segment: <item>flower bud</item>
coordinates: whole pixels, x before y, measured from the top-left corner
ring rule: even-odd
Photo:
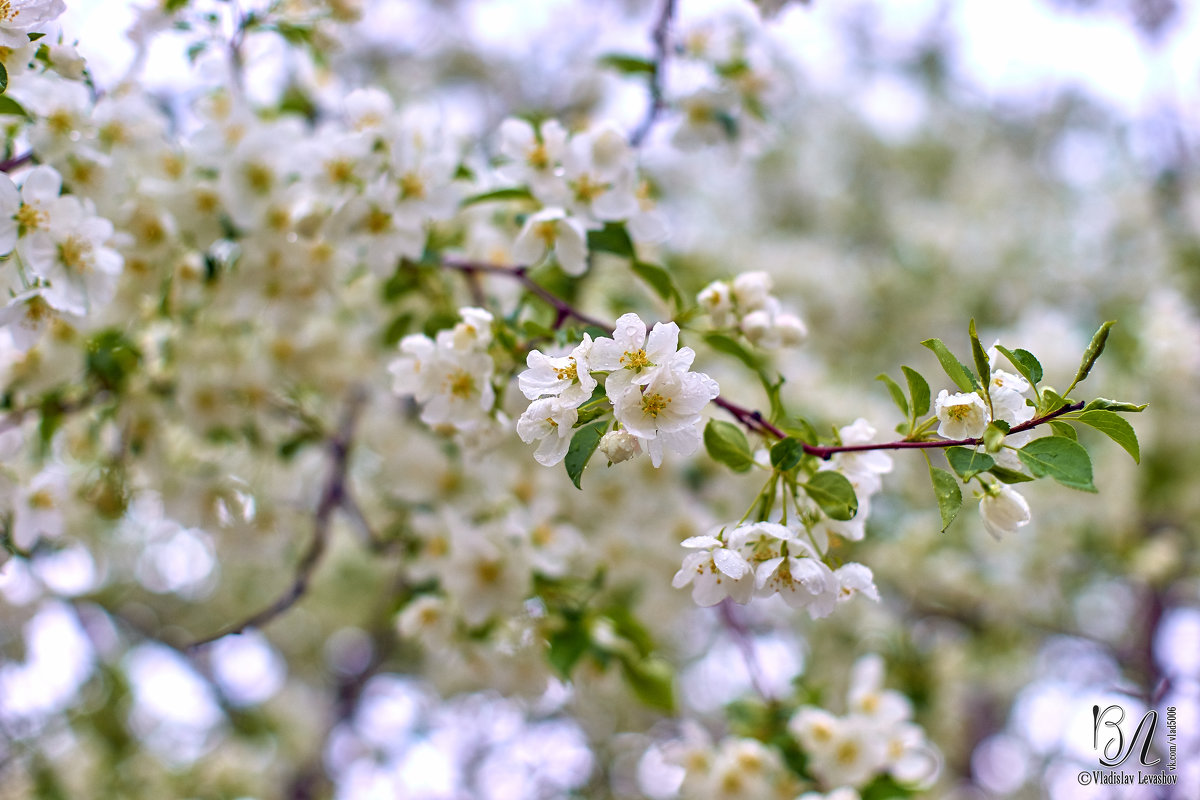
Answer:
[[[781,346],[787,347],[801,345],[807,336],[807,329],[803,321],[796,315],[788,313],[783,313],[776,318],[775,322]]]
[[[606,456],[610,463],[620,463],[628,460],[640,454],[641,450],[640,442],[637,437],[625,430],[617,430],[606,433],[601,439],[597,448]]]
[[[718,327],[726,327],[730,322],[729,318],[733,309],[730,285],[722,281],[714,281],[707,286],[698,294],[697,299],[700,306],[710,314],[713,324]]]
[[[754,271],[741,274],[734,279],[732,286],[733,296],[742,312],[759,309],[766,305],[769,294],[773,286],[773,282],[768,273],[761,271]]]
[[[769,313],[764,310],[756,310],[745,315],[741,321],[740,329],[749,341],[756,345],[770,347],[776,339],[773,322]]]
[[[1031,516],[1029,505],[1023,496],[1007,485],[997,483],[988,487],[987,493],[980,500],[980,511],[985,527],[992,536],[998,540],[1005,534],[1011,533],[1030,522]]]

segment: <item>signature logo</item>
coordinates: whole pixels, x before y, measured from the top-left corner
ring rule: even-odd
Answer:
[[[1099,761],[1103,766],[1111,768],[1124,764],[1134,752],[1141,740],[1139,759],[1141,766],[1149,767],[1159,763],[1162,759],[1158,757],[1148,760],[1158,722],[1158,713],[1154,710],[1147,711],[1133,730],[1131,737],[1127,741],[1125,731],[1126,713],[1120,705],[1112,704],[1102,710],[1099,705],[1093,705],[1093,748],[1102,752]],[[1108,736],[1101,749],[1100,743],[1103,736]]]

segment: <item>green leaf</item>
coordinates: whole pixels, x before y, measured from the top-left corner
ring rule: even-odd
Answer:
[[[971,448],[965,447],[947,447],[945,453],[948,463],[961,480],[966,482],[976,475],[986,471],[995,466],[995,462],[993,458],[985,453],[980,453]]]
[[[1066,422],[1059,420],[1053,420],[1048,423],[1055,436],[1063,437],[1075,441],[1078,439],[1077,434],[1073,426]]]
[[[1002,482],[1007,484],[1029,482],[1034,479],[1030,476],[1018,471],[1009,469],[996,465],[987,472]]]
[[[460,207],[464,208],[475,205],[491,202],[500,202],[518,200],[534,200],[533,196],[526,187],[514,187],[494,190],[469,196],[461,201]]]
[[[974,319],[972,318],[969,324],[969,335],[971,343],[973,360],[982,386],[988,386],[990,382],[990,362],[985,350],[982,345],[978,336]]]
[[[885,374],[881,373],[875,379],[884,382],[894,402],[900,410],[902,415],[907,418],[909,415],[909,406],[902,389],[892,378]]]
[[[1038,410],[1040,417],[1053,412],[1069,404],[1068,400],[1057,393],[1054,389],[1047,387],[1041,391],[1041,399]]]
[[[631,259],[635,259],[635,253],[632,241],[627,232],[623,223],[617,222],[607,222],[603,228],[589,231],[587,235],[587,245],[589,251],[602,251],[611,253]]]
[[[652,75],[657,72],[657,66],[654,61],[642,57],[617,53],[611,53],[600,56],[599,63],[603,66],[609,67],[626,74],[645,74]]]
[[[1085,412],[1098,409],[1116,412],[1134,413],[1143,411],[1147,407],[1147,403],[1139,405],[1125,402],[1111,400],[1104,398],[1096,398],[1088,403],[1083,410]]]
[[[789,437],[778,442],[771,448],[770,455],[772,466],[781,472],[785,472],[792,469],[799,464],[804,455],[803,443],[794,438]]]
[[[590,645],[590,641],[584,619],[574,615],[565,619],[563,627],[550,634],[547,638],[548,647],[547,658],[549,663],[562,678],[569,679],[573,667],[586,652]]]
[[[1140,449],[1136,434],[1130,423],[1112,411],[1097,409],[1083,412],[1078,418],[1078,420],[1102,432],[1127,451],[1136,463],[1140,463]]]
[[[946,530],[956,517],[962,507],[962,494],[958,482],[950,472],[929,465],[930,476],[937,500],[942,524],[942,533]]]
[[[813,427],[806,419],[796,417],[782,419],[776,426],[790,437],[797,439],[803,443],[813,445],[819,444],[819,437]]]
[[[7,70],[2,62],[0,62],[0,94],[4,93],[7,90],[9,78]]]
[[[902,366],[907,382],[912,403],[913,417],[921,417],[929,411],[931,398],[929,384],[919,372],[906,366]]]
[[[675,710],[674,683],[674,673],[669,663],[661,658],[651,657],[639,660],[627,659],[622,660],[623,671],[626,681],[640,701],[648,706],[670,713]]]
[[[105,389],[115,392],[120,392],[127,380],[140,364],[142,356],[140,351],[132,341],[121,331],[115,328],[108,328],[94,335],[87,343],[86,367],[89,376]]]
[[[1019,349],[1011,351],[1003,346],[997,345],[997,350],[1005,356],[1025,379],[1033,386],[1040,382],[1043,376],[1042,366],[1036,357],[1027,350]]]
[[[739,427],[731,423],[710,419],[705,428],[704,439],[706,450],[713,459],[729,467],[736,472],[744,472],[752,467],[754,463],[746,437]]]
[[[841,521],[851,520],[858,511],[858,501],[851,483],[843,474],[833,470],[824,470],[816,473],[811,480],[802,485],[806,492],[830,518]]]
[[[663,267],[652,263],[634,260],[631,265],[632,271],[639,277],[646,281],[659,297],[668,302],[674,301],[677,305],[681,305],[681,296],[675,285],[670,273]]]
[[[1035,439],[1017,451],[1019,459],[1035,477],[1050,477],[1067,487],[1090,492],[1097,492],[1093,482],[1092,465],[1086,450],[1078,443],[1064,437],[1052,436]]]
[[[709,333],[704,336],[705,344],[717,351],[735,357],[748,367],[757,372],[762,369],[762,362],[761,358],[747,349],[736,340],[724,334],[718,333]]]
[[[1116,321],[1105,321],[1094,335],[1084,354],[1078,371],[1067,392],[1076,385],[1086,379],[1092,367],[1103,351],[1108,337],[1109,331]]]
[[[949,350],[940,339],[933,338],[922,341],[921,344],[931,350],[937,357],[942,367],[946,373],[959,389],[964,392],[970,392],[979,388],[977,381],[971,373]]]
[[[23,106],[9,96],[5,95],[0,95],[0,115],[7,115],[20,116],[29,118],[30,116]]]
[[[609,425],[607,421],[592,423],[576,430],[565,458],[564,463],[567,473],[576,487],[581,489],[581,478],[582,472],[598,446],[600,440]]]
[[[1002,445],[1005,437],[1011,428],[1008,423],[1002,420],[993,420],[987,427],[982,438],[985,446],[985,451],[990,454],[997,452]]]

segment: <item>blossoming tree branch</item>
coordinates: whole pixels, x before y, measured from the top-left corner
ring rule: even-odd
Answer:
[[[944,535],[972,536],[969,526],[948,530],[973,492],[984,528],[1004,546],[1036,516],[1019,485],[1049,478],[1067,491],[1097,492],[1092,460],[1077,431],[1094,428],[1139,460],[1139,442],[1126,416],[1146,406],[1082,393],[1114,323],[1100,325],[1073,374],[1047,376],[1031,342],[985,343],[971,320],[961,343],[922,342],[945,374],[932,379],[909,365],[845,400],[837,418],[807,409],[807,388],[780,365],[809,345],[810,329],[770,274],[718,253],[715,273],[690,272],[671,243],[689,185],[655,170],[646,154],[728,151],[748,159],[769,133],[781,83],[758,17],[684,35],[668,0],[653,15],[649,56],[608,52],[595,67],[646,91],[646,113],[633,128],[593,116],[520,109],[465,127],[431,105],[341,76],[330,96],[286,90],[270,103],[250,98],[255,41],[271,41],[315,69],[327,69],[331,42],[362,13],[354,2],[276,3],[210,12],[171,0],[137,11],[134,66],[124,82],[99,88],[72,44],[43,34],[65,8],[61,0],[0,3],[0,115],[6,136],[0,188],[0,264],[4,277],[0,450],[4,452],[1,560],[14,569],[82,548],[98,575],[69,605],[96,637],[95,662],[120,673],[120,651],[164,643],[202,675],[221,642],[263,629],[295,663],[340,628],[338,609],[378,599],[366,668],[346,684],[340,713],[349,719],[373,671],[412,671],[453,694],[471,687],[535,697],[555,680],[584,698],[593,688],[622,709],[679,716],[678,737],[648,743],[646,759],[678,770],[684,796],[845,798],[913,795],[937,780],[940,757],[903,694],[885,686],[885,660],[871,652],[854,654],[840,713],[801,693],[776,697],[760,686],[753,724],[730,717],[714,738],[680,708],[670,641],[697,607],[722,606],[713,622],[746,643],[734,602],[828,617],[859,596],[881,602],[872,564],[852,560],[892,471],[924,471]],[[190,36],[189,56],[228,77],[172,111],[139,84],[137,71],[159,30]],[[854,405],[887,393],[897,408],[895,436],[882,435]],[[334,592],[332,560],[369,576]],[[562,714],[601,716],[582,701]],[[919,450],[897,467],[889,451]],[[742,647],[753,680],[755,648]],[[768,17],[783,3],[758,3]]]

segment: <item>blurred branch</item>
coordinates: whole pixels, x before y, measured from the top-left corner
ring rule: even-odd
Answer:
[[[741,653],[744,661],[752,688],[765,702],[772,699],[766,690],[762,675],[761,667],[754,649],[753,641],[743,620],[739,617],[731,599],[727,597],[717,605],[723,624]]]
[[[441,261],[443,267],[461,272],[468,276],[482,274],[499,275],[517,281],[529,291],[553,307],[556,312],[556,328],[560,327],[567,319],[573,318],[585,324],[603,328],[613,328],[611,324],[580,311],[564,300],[558,297],[533,280],[528,275],[528,267],[521,266],[511,267],[451,259]]]
[[[669,52],[669,36],[671,24],[676,10],[676,0],[663,0],[663,4],[651,36],[654,46],[654,68],[649,81],[649,104],[643,119],[631,135],[630,142],[632,146],[639,147],[647,137],[666,105],[663,93],[663,77]]]
[[[355,716],[365,689],[372,678],[379,674],[397,648],[397,638],[392,620],[396,596],[411,592],[406,579],[402,576],[397,579],[394,591],[384,595],[373,623],[370,627],[372,648],[370,659],[362,670],[337,675],[333,688],[333,710],[316,754],[294,774],[288,782],[283,796],[288,800],[313,800],[329,796],[331,781],[320,754],[326,751],[329,739],[337,729]]]
[[[33,151],[29,151],[17,156],[13,157],[0,162],[0,172],[10,172],[32,161],[33,155]]]
[[[43,413],[48,410],[61,415],[71,414],[87,408],[98,401],[109,396],[105,391],[90,391],[73,400],[61,400],[51,396],[39,403],[13,409],[0,420],[0,434],[19,426],[27,415],[31,413]]]
[[[367,398],[366,391],[361,387],[355,387],[350,393],[342,420],[337,432],[327,443],[331,468],[315,512],[313,535],[308,548],[296,568],[294,578],[288,590],[269,606],[241,621],[215,634],[192,643],[187,649],[193,651],[228,635],[241,633],[250,627],[261,627],[292,607],[305,593],[327,545],[330,524],[334,511],[345,507],[348,461],[357,422]]]

